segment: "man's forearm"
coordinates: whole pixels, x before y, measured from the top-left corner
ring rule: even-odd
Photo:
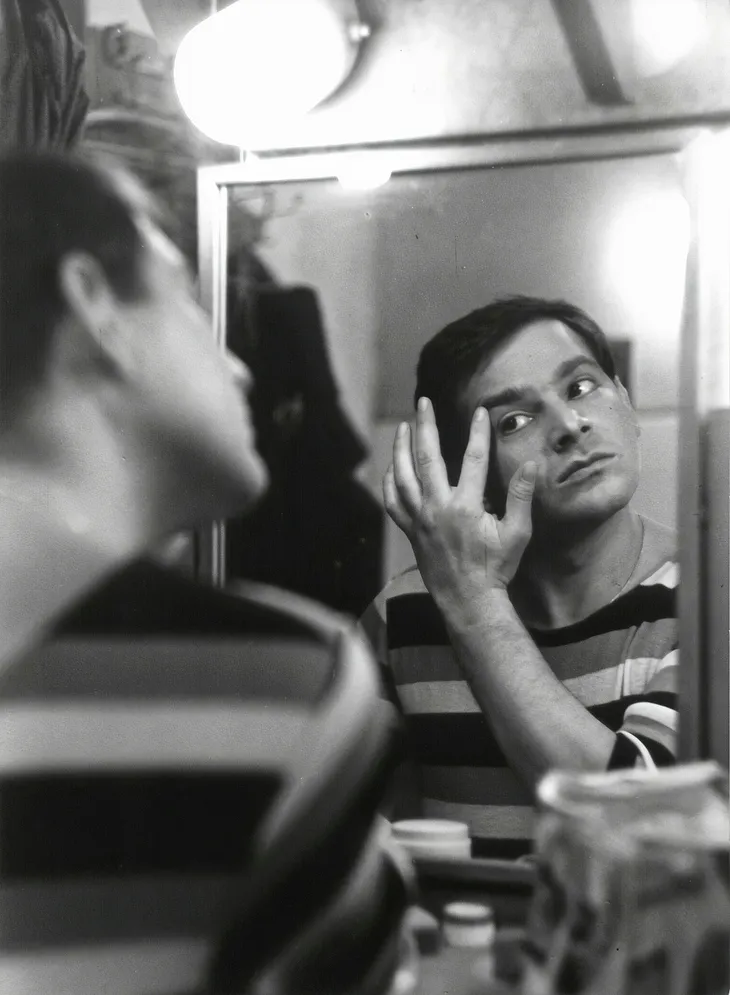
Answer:
[[[513,769],[532,787],[549,768],[593,770],[606,769],[615,741],[615,735],[590,714],[554,675],[519,619],[505,590],[486,590],[468,617],[462,611],[446,620],[452,644],[461,668],[478,704],[488,718],[497,739]]]

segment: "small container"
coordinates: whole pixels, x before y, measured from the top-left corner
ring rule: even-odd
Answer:
[[[443,919],[442,928],[444,939],[450,946],[474,948],[491,948],[495,940],[496,930],[493,911],[490,907],[479,903],[463,902],[455,902],[447,904],[443,911]]]
[[[393,823],[391,829],[392,839],[405,849],[415,859],[469,859],[471,855],[471,843],[468,826],[464,823],[454,821],[433,819],[415,819]]]

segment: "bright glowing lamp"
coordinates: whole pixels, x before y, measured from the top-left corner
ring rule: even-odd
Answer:
[[[368,29],[357,21],[354,0],[349,4],[354,16],[347,18],[342,1],[326,0],[239,0],[192,29],[179,46],[174,65],[174,81],[183,110],[200,132],[217,141],[249,149],[262,148],[337,89],[352,69],[360,40]]]
[[[676,339],[679,333],[685,286],[685,269],[690,237],[690,211],[688,202],[678,187],[668,187],[637,192],[623,201],[613,220],[607,239],[606,273],[610,280],[611,294],[624,305],[642,330],[644,342],[653,341],[662,349],[668,337]]]
[[[635,66],[640,75],[647,77],[659,75],[668,71],[688,55],[699,42],[707,28],[707,16],[705,0],[631,0],[629,7]]]
[[[341,166],[337,174],[339,182],[344,189],[350,191],[365,191],[375,189],[387,183],[392,174],[390,168],[384,163],[362,157],[356,157]]]

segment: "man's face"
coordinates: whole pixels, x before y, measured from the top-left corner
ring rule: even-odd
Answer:
[[[479,404],[489,408],[494,453],[491,472],[498,472],[497,486],[504,492],[516,470],[527,461],[534,461],[538,468],[533,510],[535,526],[573,522],[603,521],[630,502],[638,484],[640,462],[637,419],[624,388],[602,370],[581,338],[557,320],[537,321],[509,338],[471,379],[459,398],[464,415],[469,418]]]
[[[261,494],[267,483],[267,470],[255,448],[247,398],[251,377],[246,367],[234,357],[219,350],[214,340],[209,318],[199,306],[185,260],[170,240],[147,219],[138,220],[144,243],[143,275],[146,291],[140,299],[119,305],[118,320],[123,323],[131,367],[130,379],[138,414],[137,421],[152,453],[159,453],[161,461],[179,480],[180,488],[194,489],[214,506],[213,514],[242,509]]]

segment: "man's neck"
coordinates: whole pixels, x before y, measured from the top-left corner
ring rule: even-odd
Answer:
[[[20,427],[0,438],[0,494],[35,507],[39,515],[56,523],[56,528],[74,533],[80,542],[96,548],[111,560],[125,559],[161,541],[164,537],[192,524],[202,511],[190,507],[190,495],[165,465],[164,453],[154,452],[137,437],[134,424],[118,418],[114,427],[95,399],[88,403],[63,396],[59,402],[52,399],[42,411],[32,413]]]
[[[0,670],[38,641],[62,614],[126,559],[124,550],[100,537],[97,531],[88,529],[82,511],[71,514],[61,512],[50,487],[23,487],[15,475],[12,490],[6,489],[4,482],[0,493],[0,631],[4,632],[0,652]]]
[[[642,519],[627,507],[596,527],[566,531],[558,542],[555,533],[545,539],[536,533],[526,552],[511,592],[512,599],[521,618],[530,627],[544,629],[561,628],[579,621],[612,601],[628,584],[640,560],[643,531]]]
[[[37,641],[59,616],[109,574],[147,549],[163,533],[155,506],[161,504],[133,460],[113,447],[90,417],[86,433],[77,432],[76,439],[83,439],[83,446],[62,435],[62,425],[53,438],[52,430],[6,433],[0,444],[0,630],[3,634],[0,667]]]

